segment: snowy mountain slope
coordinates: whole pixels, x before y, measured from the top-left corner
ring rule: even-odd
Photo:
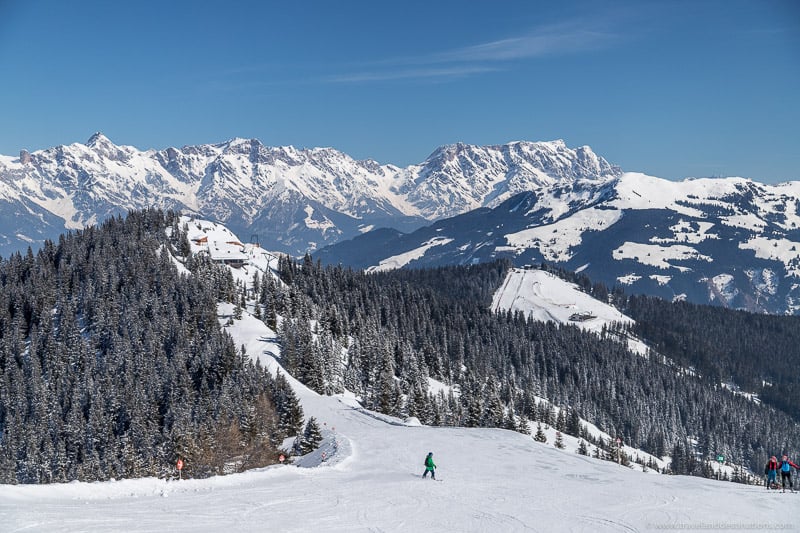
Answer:
[[[766,492],[763,488],[642,472],[576,454],[573,440],[564,451],[536,442],[529,436],[503,430],[427,427],[360,409],[351,396],[322,397],[287,375],[308,417],[313,415],[325,426],[323,447],[296,462],[299,467],[281,465],[233,475],[202,480],[170,481],[152,478],[105,482],[26,486],[0,486],[0,518],[6,531],[219,531],[225,529],[248,531],[640,531],[657,528],[723,528],[729,530],[792,526],[783,516],[789,496]],[[193,253],[244,252],[248,263],[230,271],[244,284],[256,273],[269,274],[276,258],[259,247],[239,243],[237,236],[221,225],[185,217]],[[245,311],[241,320],[232,320],[233,304],[219,304],[219,321],[246,352],[273,373],[280,369],[280,348],[274,331]],[[522,296],[525,283],[532,280],[546,287],[534,293],[556,318],[564,295],[583,307],[591,305],[577,299],[570,288],[547,276],[522,275],[517,289],[502,292]],[[422,458],[433,450],[440,482],[420,479]],[[603,317],[607,311],[597,302],[588,309]],[[496,304],[505,306],[506,296],[498,296]]]
[[[413,428],[389,425],[339,405],[339,418],[328,418],[353,444],[352,455],[335,465],[317,468],[273,467],[260,471],[206,480],[173,482],[151,479],[92,484],[34,487],[1,487],[0,512],[9,531],[172,531],[211,532],[230,529],[241,531],[465,531],[643,531],[655,528],[696,529],[724,524],[726,530],[746,530],[765,525],[792,527],[784,510],[794,495],[770,493],[760,488],[693,478],[649,475],[541,445],[524,436],[500,430]],[[432,449],[442,483],[420,479],[422,457]]]
[[[630,324],[634,321],[609,304],[603,303],[580,290],[576,285],[565,281],[546,271],[514,268],[510,270],[503,284],[494,295],[491,307],[493,311],[521,311],[524,315],[540,321],[551,321],[561,324],[568,324],[599,334],[602,330],[615,324]],[[639,339],[630,338],[625,340],[632,351],[645,356],[648,352],[647,346]]]
[[[508,256],[519,266],[544,260],[572,270],[583,268],[596,281],[628,285],[630,291],[772,313],[800,313],[800,182],[769,186],[741,178],[697,179],[673,182],[637,173],[623,173],[586,147],[570,148],[562,141],[516,142],[498,146],[448,145],[436,149],[424,162],[404,168],[353,159],[331,148],[266,147],[256,140],[234,139],[223,143],[142,151],[130,146],[119,146],[97,133],[85,144],[76,143],[12,157],[0,155],[0,255],[39,246],[44,240],[131,209],[155,206],[182,210],[224,223],[248,241],[259,241],[264,247],[297,255],[334,245],[317,256],[325,261],[365,268],[390,268],[477,262]]]
[[[741,178],[701,179],[673,182],[637,173],[623,173],[586,147],[570,148],[562,141],[513,143],[495,146],[449,145],[438,148],[424,162],[404,168],[353,159],[331,148],[266,147],[256,140],[234,139],[223,143],[142,151],[130,146],[119,146],[97,133],[84,144],[76,143],[13,156],[0,156],[0,256],[38,246],[47,238],[56,239],[64,229],[76,229],[111,216],[142,207],[174,208],[223,222],[248,241],[256,240],[269,249],[301,255],[384,227],[403,232],[421,229],[414,237],[396,236],[397,242],[362,240],[328,254],[329,260],[367,268],[383,264],[399,266],[425,243],[436,242],[407,266],[482,261],[499,256],[511,257],[519,265],[546,260],[574,270],[586,265],[588,275],[609,285],[630,283],[632,291],[774,313],[800,312],[800,182],[769,186]],[[450,227],[446,221],[457,216],[459,227]],[[434,221],[433,229],[420,226]]]
[[[28,153],[24,150],[18,158],[0,156],[0,212],[14,212],[19,222],[12,218],[0,226],[0,253],[5,254],[56,236],[64,229],[75,229],[129,210],[153,206],[186,210],[224,223],[241,235],[258,235],[264,246],[298,255],[378,227],[390,226],[402,230],[414,229],[425,222],[483,206],[493,206],[519,191],[560,182],[600,183],[621,173],[586,147],[569,149],[563,141],[536,143],[524,142],[482,147],[460,144],[439,148],[423,163],[404,168],[368,161],[357,161],[331,148],[266,147],[257,140],[233,139],[224,143],[142,151],[130,146],[118,146],[98,132],[85,144],[76,143]]]
[[[503,430],[421,427],[358,409],[348,397],[321,397],[290,378],[307,414],[325,424],[324,461],[320,450],[299,461],[305,468],[281,465],[245,473],[202,480],[165,481],[154,478],[106,482],[32,486],[0,486],[0,516],[7,531],[223,531],[444,531],[643,531],[655,528],[692,529],[716,527],[734,531],[770,527],[792,527],[784,511],[793,495],[769,493],[762,488],[679,476],[664,476],[638,471],[537,443],[529,436]],[[279,367],[273,331],[247,314],[228,329],[236,341],[274,373]],[[420,479],[422,458],[433,450],[440,482]],[[220,308],[222,324],[233,306]]]
[[[769,186],[740,178],[702,179],[673,182],[641,174],[627,173],[588,190],[574,183],[517,195],[492,209],[482,209],[438,222],[408,234],[380,235],[380,247],[375,246],[370,233],[319,251],[316,256],[325,262],[349,264],[361,268],[376,267],[391,257],[413,257],[400,266],[416,267],[475,263],[506,256],[519,266],[543,262],[582,272],[610,287],[618,284],[629,285],[629,291],[763,312],[800,313],[800,182]],[[422,249],[433,238],[443,245]]]
[[[599,301],[578,289],[575,285],[565,281],[548,272],[540,270],[512,269],[508,274],[501,288],[495,293],[492,304],[492,311],[505,310],[520,311],[537,320],[552,321],[562,324],[572,323],[584,329],[598,333],[606,326],[616,323],[629,323],[633,321],[615,308]]]

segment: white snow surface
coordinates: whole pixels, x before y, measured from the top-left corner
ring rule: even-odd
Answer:
[[[412,261],[425,255],[427,251],[434,247],[445,245],[453,241],[453,239],[445,237],[435,237],[425,242],[422,246],[404,253],[389,257],[383,260],[376,266],[371,266],[366,269],[367,272],[375,272],[392,270],[401,268]]]
[[[494,294],[491,309],[496,312],[502,310],[521,311],[527,316],[539,321],[552,321],[557,323],[574,325],[584,330],[600,333],[604,326],[609,326],[614,323],[630,324],[634,321],[612,306],[602,302],[583,292],[574,284],[566,281],[548,272],[535,269],[519,269],[515,268],[510,270],[500,289]],[[641,355],[647,355],[648,347],[639,339],[631,337],[624,339],[630,350]],[[583,315],[578,320],[572,319],[577,315]]]
[[[739,248],[744,249],[752,249],[755,253],[756,257],[767,259],[772,259],[780,261],[787,265],[789,275],[800,277],[800,243],[781,238],[779,239],[771,239],[767,237],[753,237],[749,241],[739,244]]]
[[[613,323],[633,323],[632,319],[624,315],[614,307],[604,303],[579,290],[577,286],[543,270],[514,268],[510,270],[502,286],[493,296],[492,311],[504,310],[521,311],[526,315],[540,321],[552,321],[563,324],[573,324],[590,331],[600,332],[604,326]],[[591,314],[594,318],[582,321],[572,321],[569,317],[581,313]]]
[[[710,298],[715,301],[718,297],[722,299],[724,304],[726,304],[731,301],[738,295],[738,291],[735,287],[733,275],[728,274],[720,274],[711,279],[711,282],[716,293],[711,293]]]
[[[571,249],[580,245],[587,230],[600,231],[609,227],[619,221],[622,215],[621,211],[617,210],[589,208],[578,212],[570,217],[562,219],[554,223],[531,228],[515,233],[505,235],[508,245],[519,251],[531,248],[538,249],[544,258],[549,261],[562,262],[567,261],[572,258]]]
[[[361,409],[351,394],[328,397],[318,395],[287,375],[303,406],[307,418],[314,415],[322,425],[324,440],[320,448],[288,465],[280,465],[204,480],[170,480],[150,478],[91,483],[78,482],[47,485],[0,485],[0,530],[7,532],[263,532],[391,532],[640,531],[655,529],[723,529],[729,531],[793,527],[787,505],[794,496],[767,492],[762,488],[688,477],[657,475],[576,454],[576,440],[565,435],[566,450],[553,448],[553,428],[547,430],[548,444],[537,443],[528,435],[497,429],[442,428],[422,426],[414,418],[406,421]],[[560,320],[561,312],[588,311],[604,318],[607,311],[599,302],[582,300],[579,291],[544,271],[513,271],[496,301],[497,306],[520,305],[524,302],[544,302],[550,316]],[[276,333],[247,312],[226,328],[236,343],[273,373],[281,369]],[[272,263],[269,254],[252,249],[253,263],[236,270],[244,282],[254,268],[266,274]],[[432,450],[440,482],[421,479],[423,457]],[[201,223],[197,230],[226,242],[229,236],[219,226]],[[234,306],[219,304],[220,325],[228,324]]]
[[[674,262],[695,259],[710,262],[714,261],[711,257],[704,255],[691,247],[683,245],[664,246],[653,244],[646,244],[631,242],[628,241],[616,249],[612,251],[612,257],[617,260],[626,259],[632,259],[642,264],[664,269],[674,268],[681,271],[691,270],[689,268],[671,263],[670,261]]]

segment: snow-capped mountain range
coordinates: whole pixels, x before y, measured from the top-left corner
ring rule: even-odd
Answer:
[[[441,147],[422,163],[404,168],[368,160],[360,162],[332,148],[266,147],[257,140],[233,139],[225,143],[142,151],[130,146],[117,146],[99,132],[87,141],[34,152],[22,151],[18,157],[0,156],[0,256],[56,236],[66,229],[80,228],[121,212],[152,206],[177,209],[218,220],[243,236],[257,236],[264,247],[299,255],[379,227],[388,226],[402,230],[414,229],[428,222],[485,206],[495,206],[516,193],[550,186],[563,180],[597,183],[621,173],[586,147],[571,150],[561,141],[539,143],[517,142],[500,146],[479,147],[461,144]]]
[[[0,157],[0,256],[40,245],[44,240],[130,210],[154,206],[179,210],[222,222],[238,234],[269,249],[299,255],[309,251],[326,261],[373,268],[469,263],[507,256],[519,265],[544,261],[587,273],[594,280],[629,286],[630,290],[768,312],[793,313],[800,311],[800,182],[771,186],[740,178],[698,179],[674,182],[636,173],[624,173],[587,147],[569,148],[563,141],[511,143],[497,146],[449,145],[438,148],[422,163],[402,168],[369,160],[359,161],[331,148],[266,147],[256,140],[234,139],[223,143],[143,151],[131,146],[117,146],[99,132],[83,143]]]

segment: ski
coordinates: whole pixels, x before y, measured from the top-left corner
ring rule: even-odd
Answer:
[[[444,480],[437,478],[433,478],[425,477],[423,478],[420,474],[412,473],[411,475],[418,478],[426,480],[431,479],[432,481],[436,481],[441,482]]]

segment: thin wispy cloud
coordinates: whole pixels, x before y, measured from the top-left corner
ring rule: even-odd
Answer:
[[[510,62],[564,54],[572,54],[607,47],[617,40],[617,35],[602,28],[602,23],[595,21],[575,21],[537,28],[524,35],[511,37],[422,56],[396,58],[374,63],[361,71],[331,76],[326,80],[331,82],[352,83],[412,79],[450,79],[506,70]],[[435,67],[431,65],[448,65]]]
[[[613,34],[586,27],[575,23],[558,25],[539,29],[527,35],[499,40],[462,48],[432,56],[428,60],[432,62],[507,61],[548,56],[576,52],[604,47],[611,43],[616,38]]]
[[[368,71],[349,74],[330,76],[326,81],[348,83],[383,81],[410,79],[416,79],[457,78],[501,70],[499,68],[488,66],[452,66],[454,67],[432,68],[420,68],[393,70],[375,71]]]

